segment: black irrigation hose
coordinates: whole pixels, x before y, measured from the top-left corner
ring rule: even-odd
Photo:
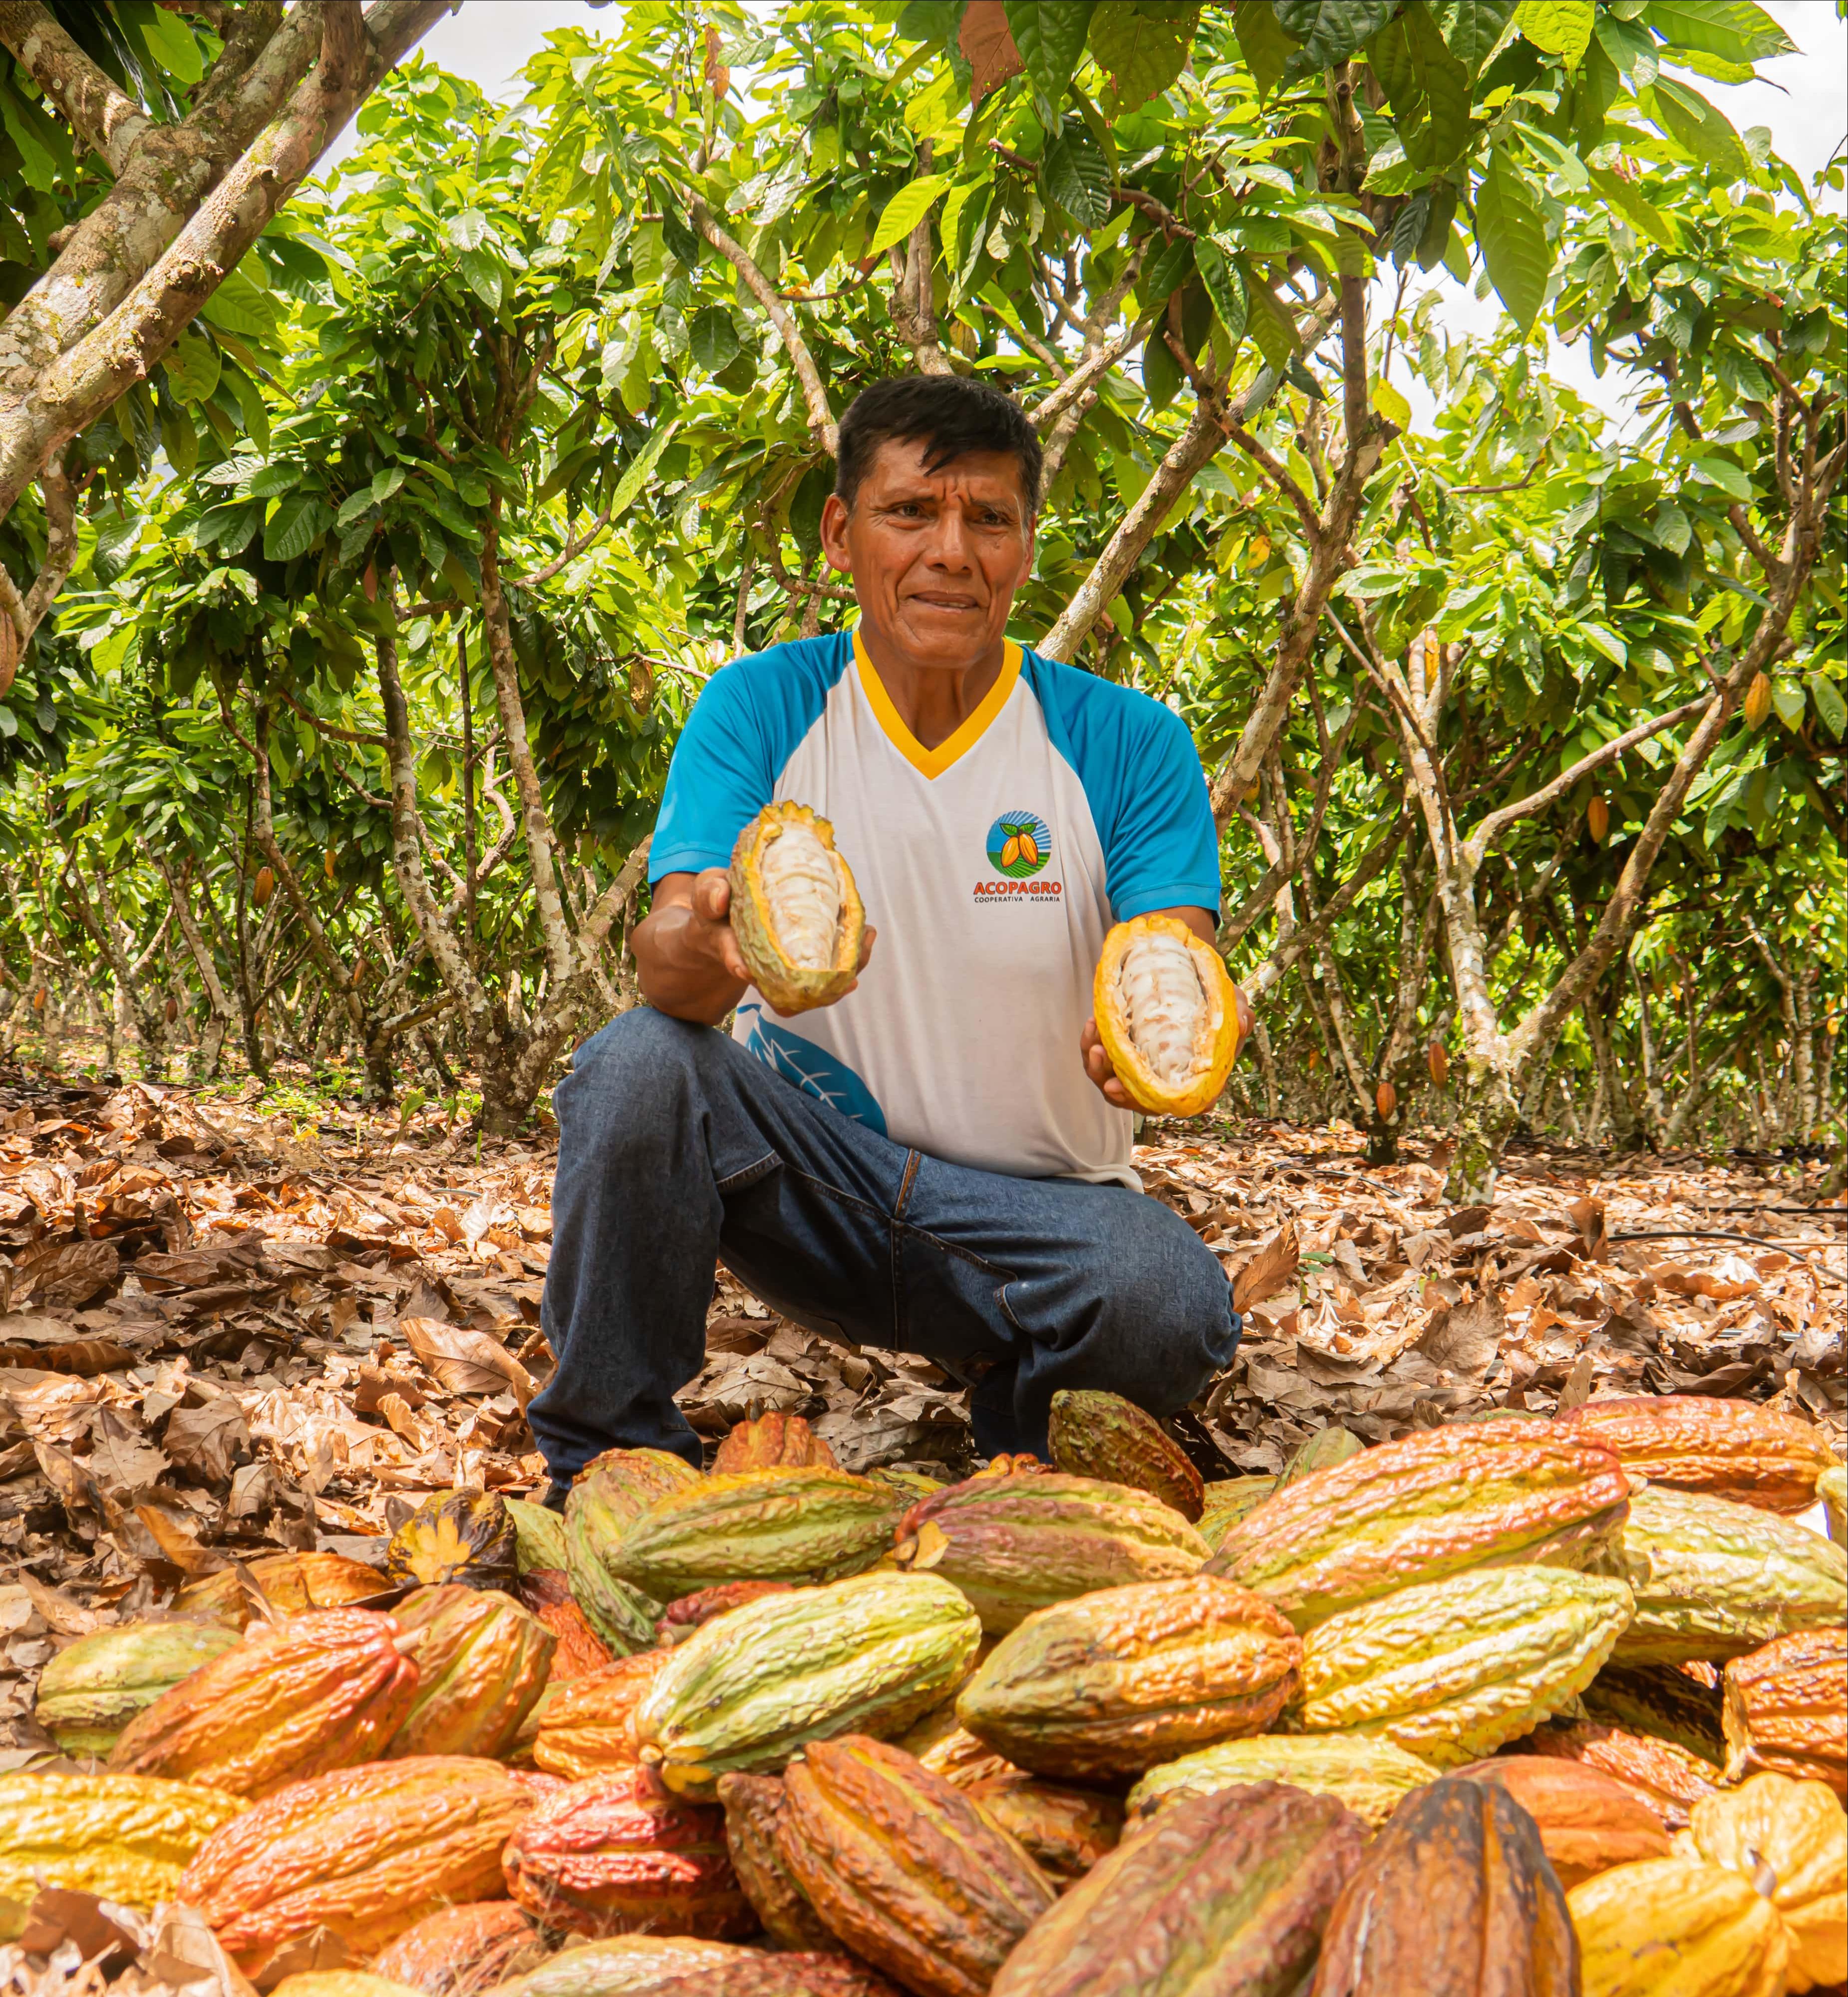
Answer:
[[[1726,1230],[1671,1230],[1614,1233],[1605,1237],[1612,1242],[1667,1239],[1719,1239],[1743,1242],[1781,1250],[1788,1247],[1835,1247],[1843,1244],[1832,1240],[1815,1241],[1781,1240]]]

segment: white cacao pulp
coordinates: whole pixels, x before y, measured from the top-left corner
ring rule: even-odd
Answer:
[[[1119,986],[1134,1046],[1155,1074],[1165,1084],[1178,1084],[1188,1078],[1197,1062],[1199,1040],[1208,1010],[1208,998],[1188,945],[1172,935],[1154,933],[1139,937],[1126,953],[1119,971]]]
[[[826,969],[833,961],[843,898],[840,878],[833,857],[815,833],[804,824],[790,824],[768,843],[762,860],[762,886],[777,942],[788,962],[802,969]]]

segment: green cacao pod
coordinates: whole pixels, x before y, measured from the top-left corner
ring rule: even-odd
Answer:
[[[480,1588],[512,1589],[519,1579],[518,1535],[504,1500],[496,1494],[465,1489],[436,1493],[423,1502],[391,1536],[385,1560],[388,1577],[401,1587],[453,1583]]]
[[[698,1473],[681,1458],[664,1451],[614,1450],[593,1459],[575,1481],[567,1498],[565,1512],[567,1566],[574,1595],[598,1638],[619,1656],[650,1646],[660,1604],[619,1577],[611,1564],[626,1530],[659,1499],[698,1481]]]
[[[1209,1551],[1195,1530],[1170,1507],[1140,1489],[1050,1471],[970,1479],[926,1499],[905,1514],[893,1558],[902,1569],[936,1574],[955,1584],[974,1605],[984,1629],[999,1635],[1017,1626],[1033,1610],[1103,1588],[1187,1576],[1200,1570]]]
[[[1284,1488],[1322,1470],[1335,1468],[1361,1454],[1366,1447],[1360,1439],[1337,1423],[1322,1428],[1301,1444],[1291,1456],[1276,1482],[1277,1488]]]
[[[842,1578],[871,1566],[887,1550],[905,1506],[897,1495],[877,1484],[837,1469],[815,1466],[766,1469],[704,1479],[667,1495],[627,1527],[607,1558],[610,1571],[640,1592],[662,1601],[742,1579],[812,1584]]]
[[[1123,1397],[1106,1391],[1067,1389],[1053,1393],[1047,1432],[1053,1460],[1060,1471],[1146,1490],[1193,1523],[1202,1516],[1204,1486],[1199,1471],[1153,1417]]]
[[[1196,1992],[1237,1993],[1237,1997],[1295,1997],[1315,1962],[1324,1930],[1339,1894],[1360,1861],[1364,1836],[1361,1823],[1331,1797],[1267,1783],[1188,1798],[1164,1812],[1151,1827],[1102,1860],[1035,1925],[995,1980],[991,1997],[1196,1997]]]
[[[505,1498],[504,1503],[516,1535],[518,1570],[521,1578],[536,1571],[564,1569],[567,1557],[564,1517],[545,1506],[524,1500]]]
[[[1848,1464],[1832,1463],[1819,1474],[1815,1487],[1815,1496],[1823,1506],[1829,1536],[1837,1544],[1848,1543]]]
[[[474,1997],[538,1964],[547,1953],[529,1916],[509,1900],[467,1902],[429,1914],[402,1933],[370,1965],[373,1974],[432,1997]]]
[[[1453,1576],[1343,1612],[1321,1624],[1305,1639],[1299,1723],[1305,1731],[1380,1736],[1440,1767],[1471,1761],[1523,1734],[1572,1702],[1605,1662],[1631,1612],[1629,1591],[1622,1582],[1551,1568],[1514,1568]]]
[[[1202,1514],[1198,1523],[1202,1537],[1212,1552],[1217,1553],[1230,1529],[1274,1494],[1278,1484],[1276,1477],[1260,1475],[1236,1478],[1208,1484],[1205,1487]]]
[[[1164,1812],[1188,1798],[1274,1781],[1336,1799],[1370,1829],[1384,1823],[1408,1794],[1436,1779],[1432,1764],[1381,1740],[1325,1733],[1315,1736],[1265,1736],[1223,1743],[1156,1768],[1143,1776],[1129,1793],[1128,1808],[1133,1819],[1140,1820]]]
[[[1519,1992],[1525,1997],[1580,1997],[1580,1954],[1566,1900],[1533,1819],[1499,1786],[1447,1778],[1411,1795],[1368,1848],[1343,1888],[1329,1916],[1311,1997],[1483,1997]]]
[[[1815,1501],[1815,1479],[1832,1461],[1825,1433],[1812,1423],[1746,1400],[1671,1395],[1605,1400],[1585,1403],[1558,1419],[1612,1448],[1634,1479],[1790,1515],[1805,1511]]]
[[[658,1767],[669,1789],[693,1799],[709,1799],[724,1773],[774,1771],[808,1743],[846,1733],[895,1734],[950,1696],[967,1675],[980,1642],[980,1625],[965,1598],[937,1577],[880,1573],[759,1599],[705,1626],[672,1653],[638,1709],[635,1724],[644,1761]]]
[[[892,1986],[873,1971],[837,1952],[768,1954],[734,1944],[691,1938],[631,1935],[567,1947],[537,1968],[502,1986],[496,1997],[897,1997]]]
[[[1841,1624],[1848,1615],[1848,1557],[1842,1548],[1801,1526],[1755,1507],[1722,1499],[1653,1487],[1638,1492],[1619,1539],[1598,1558],[1598,1571],[1623,1578],[1636,1596],[1636,1613],[1613,1654],[1620,1664],[1675,1664],[1698,1659],[1721,1663],[1795,1631]]]
[[[1033,1613],[1001,1641],[958,1695],[956,1712],[963,1726],[1017,1766],[1048,1775],[1094,1779],[1136,1774],[1218,1740],[1262,1732],[1297,1691],[1303,1646],[1280,1612],[1251,1592],[1212,1576],[1098,1590]]]
[[[1776,1640],[1725,1667],[1722,1725],[1726,1747],[1726,1777],[1731,1782],[1761,1770],[1824,1783],[1845,1803],[1848,1796],[1848,1630],[1836,1627],[1801,1632]]]
[[[930,1774],[903,1750],[860,1734],[812,1744],[788,1771],[778,1844],[788,1871],[825,1924],[852,1950],[922,1997],[983,1997],[1009,1953],[1054,1899],[1051,1885],[1019,1844],[991,1822],[966,1794]]]
[[[415,1702],[387,1751],[391,1755],[478,1755],[493,1758],[508,1752],[546,1687],[557,1639],[508,1595],[452,1583],[417,1589],[395,1607],[393,1617],[404,1629],[423,1633],[417,1653],[419,1679]]]
[[[1671,1830],[1686,1827],[1692,1805],[1713,1792],[1719,1772],[1713,1766],[1674,1742],[1595,1722],[1582,1720],[1542,1726],[1520,1743],[1522,1754],[1579,1761],[1612,1777],[1646,1802]]]
[[[1510,1422],[1433,1429],[1374,1447],[1281,1489],[1226,1533],[1210,1568],[1273,1600],[1304,1633],[1331,1616],[1405,1588],[1471,1569],[1522,1564],[1583,1567],[1622,1526],[1629,1501],[1629,1484],[1612,1452],[1570,1430]]]
[[[1788,1985],[1789,1939],[1775,1908],[1745,1879],[1728,1868],[1672,1857],[1619,1866],[1577,1885],[1570,1894],[1570,1912],[1580,1941],[1585,1997],[1782,1997]]]
[[[350,1606],[388,1595],[393,1586],[379,1568],[329,1552],[299,1552],[262,1556],[243,1566],[243,1571],[270,1609],[286,1616]],[[209,1619],[242,1633],[257,1612],[238,1571],[226,1568],[183,1587],[172,1604],[174,1612],[192,1619]]]
[[[1466,1779],[1495,1783],[1505,1790],[1533,1819],[1540,1831],[1543,1847],[1561,1885],[1567,1888],[1613,1866],[1670,1854],[1669,1833],[1660,1815],[1635,1792],[1588,1764],[1551,1757],[1506,1754],[1471,1764],[1457,1772]]]
[[[834,1946],[834,1937],[814,1910],[784,1863],[777,1840],[786,1802],[785,1786],[780,1777],[735,1774],[722,1777],[717,1787],[724,1811],[726,1842],[740,1885],[771,1940],[782,1949],[828,1950]]]
[[[1608,1665],[1598,1675],[1581,1696],[1585,1716],[1592,1720],[1670,1741],[1719,1768],[1726,1760],[1722,1693],[1674,1667]]]
[[[1015,1839],[1060,1888],[1084,1876],[1119,1842],[1124,1825],[1125,1807],[1116,1797],[1101,1792],[1043,1781],[1017,1768],[960,1785],[991,1819]]]
[[[241,1798],[201,1786],[147,1776],[0,1773],[0,1943],[16,1938],[40,1884],[91,1893],[126,1906],[145,1909],[175,1898],[183,1869],[207,1839],[249,1807]]]
[[[805,805],[788,802],[767,805],[740,832],[731,858],[729,922],[753,985],[776,1012],[788,1016],[830,1003],[850,988],[856,978],[865,923],[864,911],[850,868],[835,847],[832,825]]]
[[[722,1440],[710,1466],[709,1475],[716,1478],[776,1468],[840,1468],[829,1444],[815,1436],[805,1418],[774,1411],[735,1424]]]
[[[222,1626],[174,1621],[133,1623],[96,1630],[70,1644],[43,1668],[37,1689],[34,1716],[70,1757],[106,1757],[128,1720],[198,1668],[236,1645],[238,1633]]]

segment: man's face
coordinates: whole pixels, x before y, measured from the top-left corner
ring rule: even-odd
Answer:
[[[1031,567],[1034,536],[1016,456],[1008,452],[971,453],[928,472],[923,467],[927,447],[922,441],[888,440],[881,446],[860,485],[850,513],[836,495],[828,497],[822,523],[823,545],[832,567],[852,576],[863,615],[879,637],[911,665],[967,671],[1002,643],[1014,594]]]

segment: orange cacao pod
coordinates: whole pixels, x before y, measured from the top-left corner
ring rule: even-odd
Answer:
[[[178,1778],[255,1799],[308,1778],[372,1759],[382,1753],[412,1711],[419,1681],[417,1668],[398,1647],[416,1642],[389,1616],[360,1610],[336,1609],[308,1613],[274,1628],[259,1625],[230,1650],[195,1671],[152,1703],[123,1730],[109,1759],[112,1771]]]
[[[164,1012],[165,1023],[171,1026],[178,1019],[179,1009],[178,1001],[171,996],[166,1000]]]
[[[374,1974],[426,1993],[426,1997],[473,1997],[539,1964],[546,1953],[529,1915],[512,1902],[505,1899],[469,1903],[443,1909],[420,1919],[394,1940],[371,1964]]]
[[[953,1700],[926,1716],[896,1739],[895,1744],[918,1759],[926,1769],[959,1788],[969,1789],[980,1781],[1015,1772],[1014,1765],[960,1725]],[[991,1654],[993,1640],[988,1640],[988,1654]]]
[[[1670,1830],[1686,1828],[1691,1805],[1715,1791],[1719,1770],[1675,1743],[1597,1722],[1541,1725],[1519,1743],[1524,1753],[1581,1762],[1610,1776],[1641,1798]]]
[[[576,1944],[563,1950],[538,1969],[505,1985],[499,1997],[616,1997],[619,1992],[649,1993],[649,1997],[899,1997],[893,1986],[874,1971],[830,1947],[829,1952],[765,1953],[755,1947],[689,1938],[631,1935]]]
[[[553,1633],[557,1640],[548,1681],[553,1687],[607,1668],[612,1661],[610,1651],[598,1637],[572,1595],[568,1574],[563,1569],[535,1570],[519,1578],[516,1593],[522,1606]]]
[[[805,1418],[773,1412],[735,1424],[719,1446],[709,1474],[715,1477],[781,1467],[840,1467],[829,1445],[816,1437]]]
[[[1660,1815],[1635,1792],[1589,1764],[1546,1756],[1506,1754],[1484,1761],[1457,1771],[1464,1779],[1495,1783],[1511,1795],[1539,1826],[1546,1853],[1564,1888],[1616,1865],[1669,1854],[1670,1837]]]
[[[286,1616],[350,1606],[387,1594],[391,1585],[377,1568],[326,1551],[268,1554],[247,1563],[244,1570],[271,1609]],[[188,1616],[207,1619],[243,1632],[256,1612],[236,1571],[228,1568],[184,1586],[174,1599],[174,1609]]]
[[[1769,678],[1761,671],[1755,674],[1747,688],[1743,703],[1743,713],[1749,727],[1755,730],[1761,726],[1770,712],[1771,705],[1772,685]]]
[[[260,909],[266,905],[274,892],[274,877],[272,869],[267,864],[257,871],[253,882],[252,899],[255,905]]]
[[[1125,1819],[1124,1806],[1118,1798],[1100,1792],[1047,1782],[1015,1768],[967,1785],[966,1790],[991,1820],[1018,1840],[1051,1880],[1062,1886],[1084,1876],[1120,1840]]]
[[[1429,1043],[1427,1049],[1427,1066],[1433,1085],[1440,1089],[1446,1085],[1449,1071],[1448,1052],[1442,1042],[1433,1040]]]
[[[1743,1399],[1667,1395],[1596,1401],[1571,1410],[1559,1419],[1615,1453],[1627,1471],[1657,1484],[1743,1503],[1788,1516],[1801,1512],[1814,1504],[1815,1478],[1832,1459],[1822,1431],[1808,1422]]]
[[[1728,1748],[1726,1778],[1732,1782],[1759,1770],[1822,1781],[1848,1803],[1848,1708],[1845,1708],[1844,1688],[1848,1684],[1848,1631],[1837,1626],[1783,1636],[1725,1667],[1723,1726]]]
[[[350,1957],[371,1956],[424,1916],[449,1904],[478,1901],[501,1891],[501,1847],[533,1805],[530,1792],[497,1764],[471,1757],[426,1757],[369,1764],[287,1785],[208,1839],[183,1875],[178,1898],[199,1909],[245,1974],[259,1980],[288,1944],[324,1926],[341,1938]]]
[[[741,1889],[726,1847],[722,1812],[670,1797],[652,1773],[638,1767],[578,1781],[537,1807],[508,1840],[502,1861],[512,1896],[549,1926],[595,1937],[640,1932],[722,1939],[750,1933],[758,1921]]]
[[[834,1939],[791,1875],[778,1848],[777,1833],[787,1802],[784,1784],[780,1777],[734,1774],[721,1778],[718,1789],[724,1810],[727,1847],[742,1888],[772,1940],[781,1948],[829,1950],[835,1946]]]
[[[671,1654],[665,1649],[643,1651],[617,1662],[595,1675],[582,1676],[554,1689],[541,1709],[531,1754],[539,1769],[573,1781],[639,1765],[640,1747],[634,1729],[635,1711]]]
[[[1392,1082],[1382,1081],[1375,1091],[1375,1102],[1379,1115],[1383,1120],[1391,1121],[1398,1105],[1398,1092]]]
[[[545,1689],[557,1639],[507,1595],[451,1583],[415,1589],[395,1609],[394,1618],[403,1628],[424,1633],[418,1654],[419,1685],[416,1702],[387,1751],[394,1755],[473,1754],[493,1757],[506,1753]]]
[[[1608,834],[1610,822],[1609,806],[1601,795],[1595,795],[1588,803],[1586,816],[1588,829],[1595,842],[1601,845]]]
[[[789,1592],[793,1584],[779,1581],[740,1580],[717,1585],[678,1598],[667,1605],[657,1624],[657,1643],[671,1647],[683,1641],[699,1627],[719,1616],[767,1594]]]

